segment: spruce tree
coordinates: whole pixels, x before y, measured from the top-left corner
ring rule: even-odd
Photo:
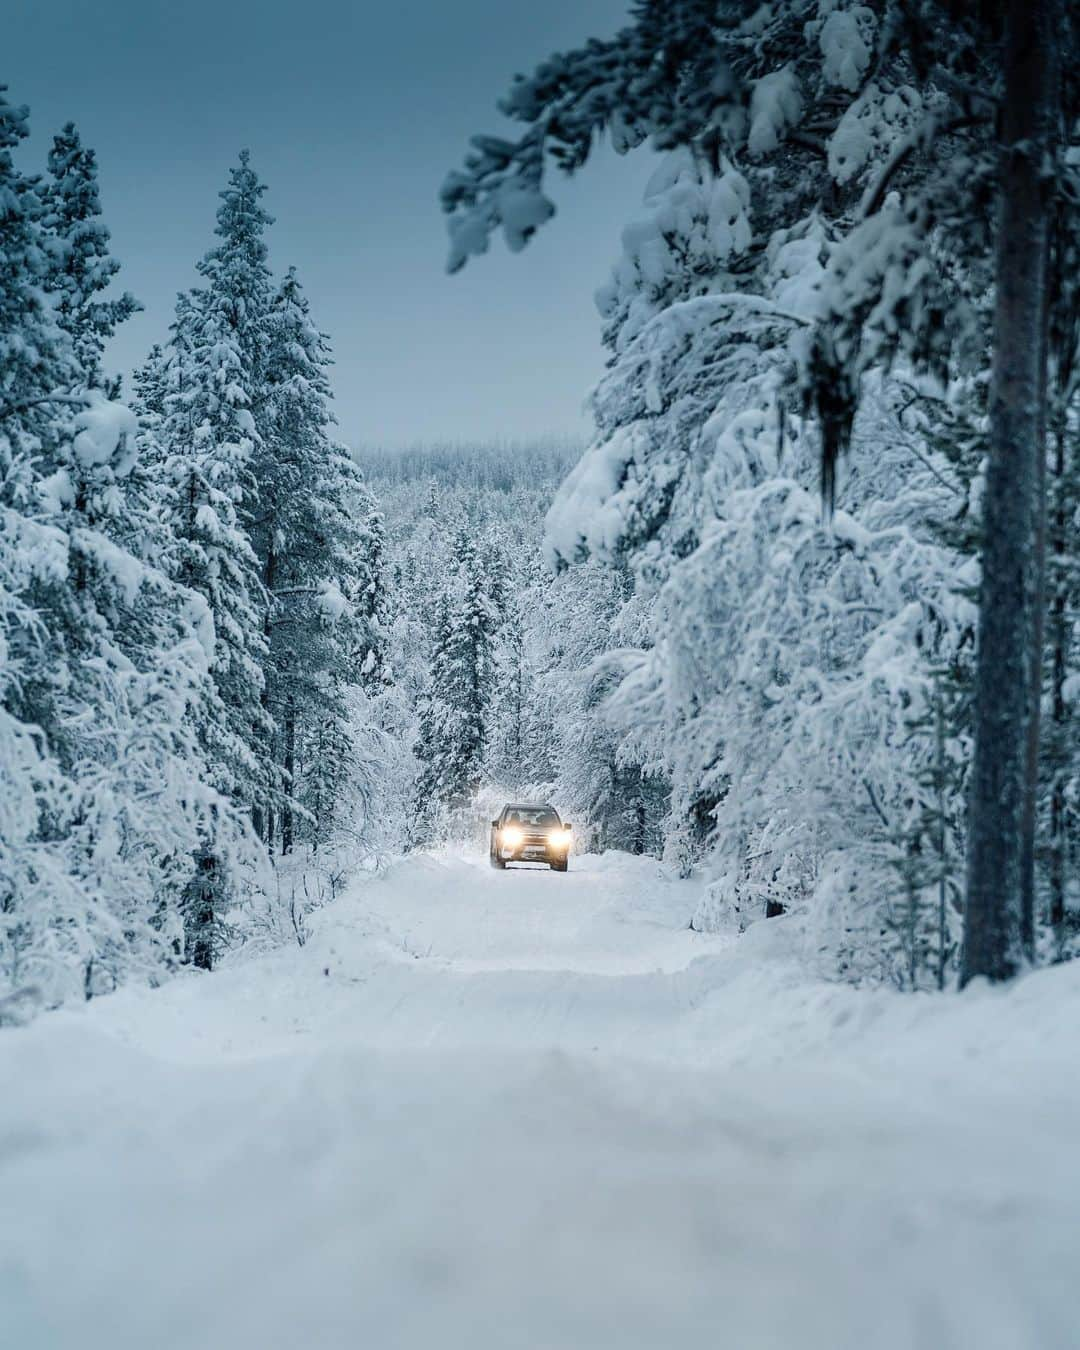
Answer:
[[[963,977],[1008,978],[1034,951],[1035,830],[1043,635],[1049,228],[1056,201],[1075,213],[1074,174],[1057,144],[1063,123],[1073,135],[1080,98],[1076,9],[1053,0],[970,6],[935,0],[915,5],[776,5],[757,9],[709,0],[642,0],[621,33],[554,57],[515,83],[501,107],[525,127],[516,141],[477,136],[462,171],[448,175],[441,197],[450,219],[450,270],[458,270],[500,230],[516,250],[555,212],[543,189],[548,160],[570,173],[583,165],[604,129],[620,148],[685,146],[714,167],[736,154],[773,202],[785,197],[795,219],[815,219],[831,245],[807,334],[796,345],[791,366],[821,437],[821,491],[828,510],[834,503],[837,459],[849,446],[868,371],[897,362],[946,382],[984,340],[992,344],[980,608]],[[778,299],[741,286],[682,313],[678,327],[699,331],[717,310],[769,313],[777,324],[803,320]],[[987,332],[956,277],[972,260],[985,264],[996,289],[992,332]],[[612,476],[621,485],[639,481],[626,443]]]
[[[215,231],[220,241],[197,265],[205,287],[179,299],[171,346],[170,389],[165,399],[163,476],[177,581],[204,598],[214,630],[213,674],[221,722],[203,727],[203,743],[211,760],[216,787],[249,812],[266,798],[265,752],[272,726],[264,703],[265,595],[249,533],[251,512],[256,507],[253,462],[261,443],[254,406],[262,377],[270,283],[263,232],[271,220],[259,203],[264,189],[251,169],[245,151],[222,193]],[[195,964],[209,968],[221,941],[221,924],[231,885],[210,840],[199,851],[197,873],[187,900],[187,946]]]
[[[154,978],[176,958],[178,903],[189,874],[189,855],[213,815],[228,835],[227,809],[208,784],[194,731],[207,681],[206,630],[196,597],[178,588],[145,546],[157,523],[136,483],[137,424],[131,411],[106,397],[99,376],[100,341],[129,307],[94,299],[116,272],[97,213],[92,156],[82,155],[52,199],[15,171],[11,150],[25,132],[25,114],[0,99],[0,193],[6,204],[0,225],[0,341],[6,353],[0,398],[0,455],[4,462],[0,543],[3,692],[4,792],[20,805],[0,831],[4,855],[0,968],[16,984],[34,980],[47,1001],[101,992],[133,974]]]
[[[49,178],[43,192],[43,226],[48,238],[49,270],[48,287],[57,296],[56,320],[71,335],[73,352],[89,386],[102,384],[101,361],[104,344],[119,325],[142,307],[128,292],[116,299],[102,299],[101,294],[109,287],[121,265],[109,252],[109,232],[102,222],[94,150],[84,147],[75,125],[69,122],[55,138],[48,158]]]
[[[45,976],[38,963],[56,927],[86,930],[79,920],[80,886],[61,843],[73,811],[74,784],[60,763],[56,748],[39,731],[41,672],[49,658],[49,638],[37,612],[33,590],[48,571],[63,572],[66,552],[64,537],[38,522],[36,461],[56,445],[55,417],[62,407],[50,396],[74,385],[79,371],[44,297],[47,254],[40,225],[41,203],[33,184],[15,166],[14,152],[28,133],[28,108],[13,106],[0,88],[0,305],[0,597],[0,878],[0,970],[9,989],[29,989]]]
[[[420,711],[416,754],[422,765],[417,787],[417,816],[426,823],[441,808],[454,814],[464,808],[481,782],[495,667],[495,646],[498,633],[498,610],[491,594],[491,580],[468,527],[457,530],[453,546],[455,570],[438,603],[429,687]]]
[[[268,803],[266,837],[273,843],[276,831],[283,852],[291,851],[297,836],[297,814],[301,813],[301,834],[324,842],[356,766],[350,688],[385,678],[382,632],[381,524],[357,466],[333,440],[328,370],[332,360],[328,340],[312,321],[308,302],[292,268],[275,295],[269,315],[261,421],[265,432],[253,468],[258,506],[253,518],[253,539],[268,600],[267,706],[275,725],[274,749],[279,773],[277,831],[273,803]]]

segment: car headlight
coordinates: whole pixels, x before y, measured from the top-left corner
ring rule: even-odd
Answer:
[[[511,825],[503,828],[501,834],[501,841],[504,846],[514,848],[520,845],[523,840],[523,832],[519,827]]]
[[[567,827],[560,830],[555,830],[550,833],[548,837],[550,844],[558,848],[568,848],[571,841],[571,832]]]

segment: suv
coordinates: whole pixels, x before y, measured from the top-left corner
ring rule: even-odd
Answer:
[[[567,872],[572,827],[562,822],[554,808],[548,804],[506,804],[498,818],[491,823],[490,865],[503,871],[510,862],[546,862],[553,871]]]

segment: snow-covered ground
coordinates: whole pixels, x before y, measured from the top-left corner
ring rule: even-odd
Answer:
[[[150,991],[132,990],[0,1035],[0,1346],[25,1350],[627,1350],[1066,1350],[1080,1343],[1080,963],[1031,976],[1007,991],[973,989],[962,997],[906,997],[813,983],[791,958],[788,920],[760,924],[738,941],[688,931],[697,891],[646,860],[574,858],[571,873],[491,872],[478,857],[415,857],[316,915],[309,943]]]

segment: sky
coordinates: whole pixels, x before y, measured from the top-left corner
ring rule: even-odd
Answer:
[[[264,203],[277,220],[268,239],[275,272],[295,263],[319,323],[334,341],[336,407],[342,438],[355,446],[588,434],[584,398],[604,366],[593,294],[617,257],[621,227],[637,213],[649,168],[644,151],[620,160],[605,148],[579,177],[550,181],[559,212],[520,255],[510,255],[500,240],[456,277],[445,275],[446,229],[437,194],[446,171],[459,165],[470,134],[508,132],[494,105],[516,71],[527,71],[550,53],[616,30],[626,18],[629,0],[547,0],[537,5],[500,0],[124,0],[4,0],[4,69],[11,100],[30,105],[33,136],[19,157],[25,171],[42,168],[52,133],[71,119],[98,153],[104,213],[122,269],[120,280],[146,307],[115,339],[108,358],[116,370],[130,370],[167,331],[177,291],[195,283],[194,263],[211,244],[218,194],[242,146],[269,187]]]

